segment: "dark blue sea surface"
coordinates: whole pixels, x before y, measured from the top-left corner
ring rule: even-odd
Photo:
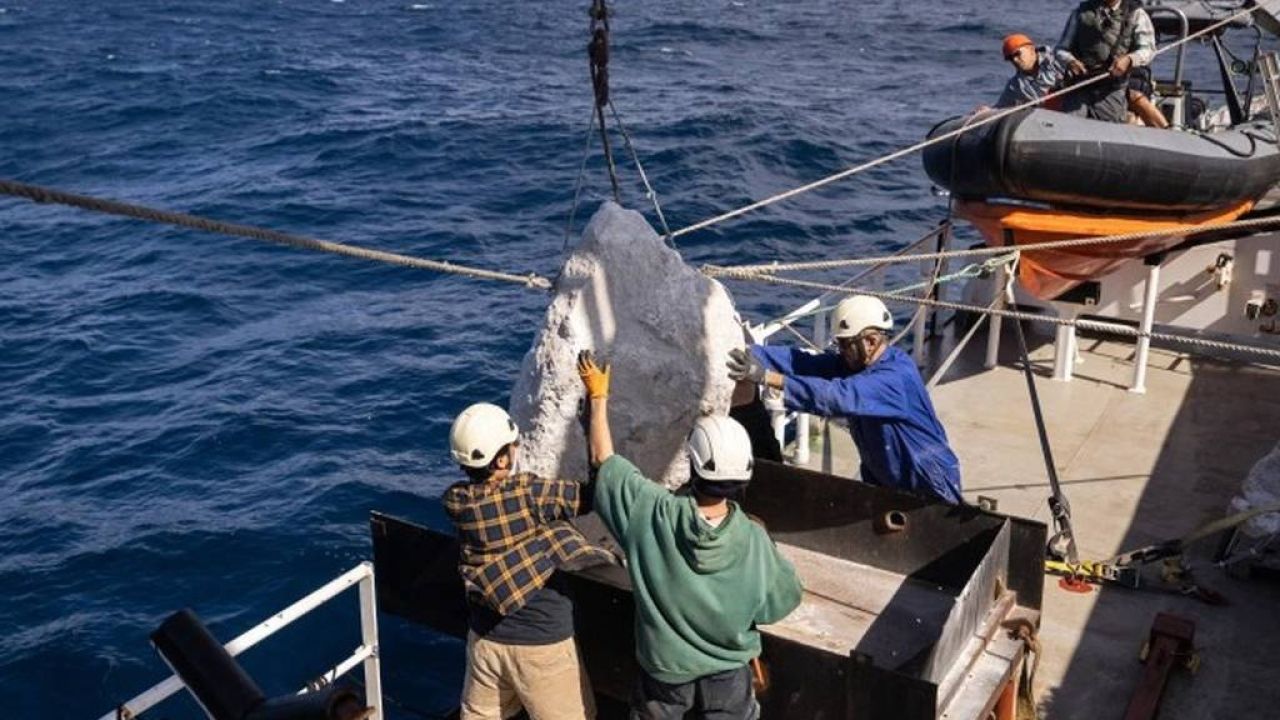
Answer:
[[[10,717],[94,718],[168,674],[146,636],[168,613],[188,605],[225,641],[371,555],[366,520],[372,509],[440,523],[437,495],[458,476],[446,453],[448,422],[467,403],[504,402],[545,307],[546,296],[517,286],[439,275],[0,198],[0,695]],[[265,0],[0,3],[0,176],[420,256],[518,272],[557,273],[590,110],[586,0],[514,3]],[[1018,30],[1052,41],[1071,2],[680,2],[618,3],[613,21],[612,92],[673,228],[680,227],[915,142],[938,120],[995,99],[1010,69],[997,49],[1003,33]],[[918,237],[943,218],[945,210],[914,157],[682,239],[679,248],[693,265],[883,253]],[[461,645],[384,617],[384,680],[394,718],[443,709],[455,698],[462,672]],[[326,669],[358,643],[354,596],[247,653],[246,662],[269,693],[285,692]],[[807,293],[736,284],[731,288],[747,316],[761,320],[807,300]],[[589,162],[577,230],[609,191],[597,151]],[[653,216],[631,165],[619,150],[624,203]],[[158,708],[158,717],[198,717],[196,705],[185,695]],[[919,270],[905,267],[890,282],[914,282]]]

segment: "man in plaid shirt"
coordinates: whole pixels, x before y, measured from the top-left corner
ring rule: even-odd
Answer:
[[[469,612],[468,664],[462,699],[461,719],[499,719],[513,716],[523,707],[533,720],[594,718],[594,706],[586,673],[582,670],[573,636],[573,607],[566,581],[556,570],[610,562],[609,552],[592,546],[567,520],[589,509],[589,493],[576,482],[544,479],[531,474],[511,472],[518,446],[518,428],[503,409],[481,402],[460,413],[451,430],[451,453],[469,478],[448,488],[442,498],[444,508],[458,529],[461,551],[459,569],[467,592]]]

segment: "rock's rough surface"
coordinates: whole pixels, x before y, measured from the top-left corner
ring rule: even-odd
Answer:
[[[728,292],[717,282],[700,274],[664,243],[642,215],[606,201],[588,224],[581,242],[568,259],[542,326],[525,358],[511,398],[511,414],[523,432],[518,467],[548,476],[584,480],[588,473],[587,450],[578,412],[585,395],[575,368],[579,350],[590,349],[612,364],[610,417],[616,451],[636,464],[649,477],[675,488],[689,477],[682,443],[699,414],[727,414],[733,385],[725,373],[727,351],[744,343],[741,327]]]
[[[1243,512],[1253,509],[1267,507],[1280,502],[1280,443],[1277,444],[1270,453],[1259,460],[1252,468],[1242,484],[1241,493],[1232,500],[1231,512]],[[1257,539],[1265,538],[1280,532],[1280,513],[1266,513],[1247,520],[1242,527],[1243,532],[1250,537]]]

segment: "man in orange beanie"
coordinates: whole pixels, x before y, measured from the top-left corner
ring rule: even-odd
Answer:
[[[1015,66],[1016,72],[1010,79],[995,106],[999,108],[1012,107],[1043,96],[1057,89],[1066,75],[1066,68],[1057,58],[1052,48],[1048,47],[1037,48],[1027,34],[1015,33],[1005,37],[1002,43],[1002,51],[1004,58]],[[1054,99],[1044,105],[1050,109],[1057,109],[1061,104]]]

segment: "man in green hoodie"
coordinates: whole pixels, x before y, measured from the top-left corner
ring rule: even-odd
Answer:
[[[633,694],[631,718],[638,720],[663,720],[689,717],[722,720],[755,720],[759,715],[749,663],[762,652],[756,625],[778,622],[800,604],[802,590],[792,565],[780,555],[762,526],[752,521],[731,497],[739,495],[750,480],[753,465],[750,441],[743,426],[726,416],[699,417],[685,446],[692,466],[692,495],[678,496],[644,477],[628,460],[614,453],[607,415],[609,367],[599,368],[589,352],[582,352],[578,367],[590,400],[588,436],[592,465],[598,469],[594,507],[625,552],[634,594],[636,654],[641,671]]]

